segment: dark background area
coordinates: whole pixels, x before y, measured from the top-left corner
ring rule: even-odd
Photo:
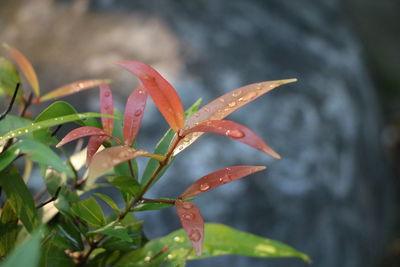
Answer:
[[[195,0],[159,0],[137,1],[119,0],[77,1],[35,0],[0,0],[0,41],[9,43],[24,52],[36,67],[43,92],[76,80],[94,78],[113,78],[112,88],[118,107],[122,111],[125,100],[137,82],[132,76],[107,62],[122,59],[140,60],[155,67],[175,86],[186,107],[202,96],[204,103],[230,90],[254,82],[296,77],[298,82],[276,90],[228,117],[253,129],[281,154],[282,159],[277,161],[249,148],[217,136],[205,136],[176,159],[173,167],[151,193],[157,197],[175,197],[194,180],[211,171],[231,165],[268,165],[267,171],[217,189],[197,199],[206,221],[225,223],[233,227],[287,243],[310,255],[316,267],[345,266],[400,266],[399,190],[400,128],[400,22],[398,18],[400,2],[395,0],[319,0],[253,0],[249,1]],[[190,266],[309,266],[297,259],[255,259],[230,256],[189,263]],[[143,148],[151,150],[167,126],[153,104],[149,103],[138,142]],[[141,215],[146,221],[146,234],[152,238],[164,235],[180,226],[173,209]],[[98,94],[95,89],[65,99],[82,111],[98,111]]]

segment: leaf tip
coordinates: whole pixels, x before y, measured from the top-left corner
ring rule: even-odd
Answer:
[[[279,81],[279,85],[281,85],[291,83],[296,82],[299,80],[296,78],[290,78],[292,79],[287,79],[281,80]]]

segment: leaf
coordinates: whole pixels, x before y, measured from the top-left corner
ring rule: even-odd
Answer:
[[[88,180],[85,184],[89,185],[93,183],[95,179],[99,177],[105,173],[110,169],[115,166],[121,163],[140,156],[149,157],[162,161],[165,157],[161,155],[151,154],[144,150],[136,150],[127,146],[116,146],[114,147],[107,148],[94,155],[91,163],[89,166],[89,173]]]
[[[166,154],[174,137],[174,133],[172,129],[169,129],[158,143],[153,153],[156,154]],[[141,184],[142,186],[146,185],[152,176],[159,166],[159,162],[153,159],[149,159],[149,160],[142,177]],[[202,99],[200,98],[190,107],[185,111],[185,118],[190,117],[193,113],[197,111],[201,103]],[[169,167],[173,160],[173,157],[167,165],[163,167],[162,171],[158,174],[153,184],[155,184],[158,180],[165,172]]]
[[[248,145],[264,152],[264,153],[268,154],[277,159],[280,159],[280,156],[273,150],[258,136],[254,132],[248,128],[232,121],[226,120],[211,120],[200,123],[181,134],[184,136],[191,133],[198,132],[204,132],[220,134]]]
[[[74,214],[92,226],[97,227],[101,227],[105,225],[106,221],[104,217],[103,212],[100,206],[97,202],[93,197],[90,197],[86,199],[79,202],[72,206],[72,210]]]
[[[27,266],[34,267],[38,266],[39,261],[40,257],[40,240],[41,238],[40,231],[37,231],[25,240],[23,244],[19,245],[2,263],[2,267],[6,267]]]
[[[97,229],[93,231],[88,232],[88,234],[103,234],[115,237],[119,239],[124,241],[131,242],[132,240],[127,231],[127,230],[123,224],[119,222],[114,221],[102,227]]]
[[[63,251],[67,250],[64,248],[60,248],[60,247],[56,245],[57,240],[57,236],[55,236],[42,246],[42,253],[39,266],[52,267],[56,266],[59,267],[67,267],[74,266],[74,264],[71,258]]]
[[[0,136],[0,146],[6,143],[8,139],[31,133],[42,129],[51,127],[65,123],[74,121],[78,121],[86,118],[108,116],[110,115],[90,112],[88,113],[84,113],[68,115],[55,118],[42,121],[36,123],[32,123],[28,126],[24,126],[20,128],[12,130]]]
[[[133,211],[142,211],[155,210],[159,210],[161,209],[170,207],[174,205],[175,204],[169,203],[156,202],[148,201],[144,200],[134,207]],[[165,198],[161,198],[161,200],[175,200],[173,199]]]
[[[183,128],[184,122],[184,113],[181,101],[177,93],[170,83],[166,80],[154,69],[148,65],[137,61],[119,61],[114,63],[124,68],[138,77],[158,108],[172,129],[176,132]]]
[[[57,223],[55,227],[57,231],[57,235],[61,240],[63,244],[73,250],[83,250],[84,246],[82,241],[82,237],[76,224],[69,220],[65,218],[65,222],[64,220]]]
[[[110,88],[107,83],[102,83],[100,86],[100,112],[104,114],[114,115],[114,107],[112,93]],[[113,125],[113,118],[101,117],[101,119],[104,131],[110,135],[112,135]]]
[[[0,171],[1,171],[11,164],[17,157],[20,153],[20,151],[17,147],[13,146],[10,147],[10,148],[0,154]]]
[[[125,106],[124,119],[123,131],[124,141],[127,146],[131,146],[136,137],[141,125],[142,120],[143,118],[144,110],[146,106],[147,96],[147,92],[143,86],[138,86],[130,95]]]
[[[69,132],[56,146],[58,148],[72,141],[88,136],[105,136],[112,137],[111,135],[107,133],[103,130],[95,127],[87,126],[82,126],[84,127],[77,128]]]
[[[306,255],[283,243],[234,229],[226,225],[211,223],[205,223],[205,236],[203,244],[203,249],[201,257],[197,257],[192,253],[190,253],[192,246],[183,229],[178,230],[167,235],[167,236],[149,241],[141,250],[134,251],[124,255],[116,265],[119,266],[130,263],[135,263],[138,267],[142,263],[146,263],[145,259],[150,258],[157,254],[163,247],[169,246],[169,251],[160,257],[164,257],[164,261],[172,261],[186,257],[190,260],[226,255],[237,255],[262,258],[281,258],[296,257],[310,263],[310,258]]]
[[[87,147],[86,161],[88,165],[90,164],[93,157],[103,143],[106,137],[104,136],[91,136],[89,139]]]
[[[206,175],[199,179],[190,186],[182,193],[181,198],[183,199],[194,196],[214,188],[228,183],[241,178],[249,175],[256,172],[266,169],[266,166],[233,166],[221,169]]]
[[[14,211],[10,200],[6,200],[2,209],[0,217],[0,257],[2,258],[6,256],[14,247],[17,238],[18,230],[18,216]]]
[[[39,84],[36,73],[32,65],[28,59],[18,50],[17,49],[12,47],[7,44],[3,44],[4,47],[8,50],[15,61],[31,86],[33,90],[35,95],[38,96],[40,95],[40,91]]]
[[[122,192],[123,192],[127,193],[133,197],[134,197],[138,196],[141,190],[141,188],[137,181],[132,177],[130,176],[116,176],[118,177],[113,177],[107,178],[108,181]]]
[[[2,57],[0,57],[0,97],[2,97],[6,96],[11,97],[14,93],[17,83],[21,82],[20,81],[20,78],[16,69],[13,64],[9,61]],[[21,98],[22,94],[22,90],[19,90],[18,93],[17,101]]]
[[[119,238],[115,237],[111,237],[105,240],[101,245],[102,248],[104,248],[109,251],[118,250],[125,252],[135,250],[139,248],[142,240],[141,235],[139,231],[133,231],[128,234],[128,235],[131,240],[132,241],[124,241]]]
[[[120,211],[117,205],[109,196],[99,193],[95,193],[93,194],[100,198],[105,202],[118,214],[120,213]]]
[[[48,191],[50,195],[55,196],[60,186],[64,184],[66,181],[66,174],[62,172],[59,172],[53,169],[48,169],[45,171],[44,180],[46,185],[47,191]]]
[[[99,79],[96,79],[92,80],[83,80],[74,82],[55,89],[39,98],[35,98],[33,102],[34,103],[40,103],[49,100],[62,97],[69,95],[88,89],[98,86],[104,83],[108,84],[112,81],[110,80]]]
[[[32,123],[32,121],[28,119],[13,115],[9,114],[2,120],[0,120],[0,135],[3,135],[10,131],[14,129],[23,127],[28,125]]]
[[[4,170],[0,173],[0,184],[6,194],[11,206],[28,231],[31,232],[35,229],[38,224],[38,218],[33,198],[27,187],[15,166],[13,166],[8,169]]]
[[[202,252],[202,245],[204,237],[204,221],[199,210],[193,203],[189,202],[185,202],[181,200],[177,200],[175,203],[176,210],[184,230],[192,243],[197,256],[200,256]]]
[[[297,81],[296,79],[287,79],[285,80],[269,81],[252,84],[236,89],[224,95],[217,98],[201,108],[185,121],[184,129],[188,130],[197,124],[209,120],[222,120],[230,114],[240,108],[256,99],[262,95],[279,86],[285,84]],[[181,140],[174,152],[174,156],[184,150],[200,137],[203,133],[190,133],[185,139]]]

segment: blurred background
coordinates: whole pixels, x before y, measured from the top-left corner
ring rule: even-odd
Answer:
[[[241,144],[215,135],[206,135],[189,149],[180,154],[165,177],[150,193],[156,197],[176,197],[194,180],[214,170],[233,165],[268,165],[266,171],[222,187],[203,195],[196,200],[206,221],[224,223],[239,229],[284,242],[310,255],[315,267],[400,266],[399,187],[400,131],[400,19],[400,2],[396,0],[295,0],[249,0],[245,1],[201,0],[0,0],[0,40],[20,49],[34,64],[44,92],[79,79],[110,78],[118,109],[123,110],[126,98],[138,83],[131,74],[108,63],[120,59],[140,60],[153,66],[173,84],[187,107],[200,97],[206,103],[232,89],[254,82],[298,77],[297,83],[280,87],[228,117],[249,127],[265,139],[283,158],[278,161]],[[310,266],[296,259],[275,259],[269,260],[227,256],[199,262],[190,262],[188,266]],[[143,148],[151,150],[168,127],[150,100],[138,142]],[[140,214],[146,221],[145,232],[151,238],[162,236],[180,227],[173,209]],[[98,110],[98,91],[94,89],[65,99],[82,112]]]

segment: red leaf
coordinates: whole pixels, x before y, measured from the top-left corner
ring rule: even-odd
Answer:
[[[199,110],[186,120],[184,128],[187,130],[204,121],[211,120],[219,120],[223,119],[233,112],[256,99],[262,95],[279,86],[288,83],[295,82],[297,79],[288,79],[284,80],[270,81],[252,84],[236,89],[224,95],[217,98],[201,108]],[[181,140],[174,152],[174,156],[182,151],[189,146],[203,134],[201,133],[193,133],[188,135],[185,139]]]
[[[211,173],[206,175],[199,179],[190,186],[184,191],[180,197],[183,199],[194,196],[209,190],[249,175],[256,172],[266,169],[266,166],[231,166],[233,167],[224,168]]]
[[[35,98],[33,102],[38,103],[52,99],[66,96],[72,94],[94,87],[98,86],[104,83],[110,83],[110,80],[81,80],[83,81],[78,81],[65,85],[54,90],[46,94],[39,98]]]
[[[175,203],[176,210],[180,219],[182,225],[188,237],[192,243],[195,252],[197,256],[201,256],[204,237],[204,221],[201,214],[199,210],[193,203],[189,202],[185,202],[178,199]]]
[[[62,146],[65,144],[77,139],[88,136],[102,136],[113,137],[107,133],[103,130],[98,128],[89,126],[86,126],[84,127],[77,128],[68,133],[56,146],[57,148]]]
[[[102,83],[100,86],[100,112],[104,114],[114,115],[114,107],[112,93],[110,88],[107,83]],[[113,118],[101,117],[101,119],[104,131],[110,135],[112,134],[113,126],[113,122],[114,122]]]
[[[136,150],[127,146],[115,146],[113,147],[107,148],[99,152],[94,155],[91,162],[89,166],[89,175],[88,179],[94,179],[100,176],[105,173],[110,169],[115,166],[121,163],[140,156],[150,157],[160,161],[164,160],[166,156],[151,154],[144,150]]]
[[[106,139],[106,136],[91,136],[88,142],[87,149],[87,156],[86,161],[88,165],[89,165],[93,157],[100,147],[105,139]]]
[[[136,137],[141,125],[141,123],[143,116],[147,98],[147,92],[143,86],[138,86],[131,94],[128,99],[125,107],[124,120],[123,131],[124,141],[126,145],[131,146]]]
[[[254,132],[248,128],[232,121],[226,120],[211,120],[200,123],[193,127],[188,130],[184,131],[182,135],[186,135],[195,132],[205,132],[214,133],[226,136],[255,148],[269,154],[275,158],[280,159],[280,156],[273,150],[258,136]]]
[[[181,101],[177,93],[171,84],[166,80],[154,69],[148,65],[137,61],[117,61],[116,64],[124,68],[138,77],[158,108],[172,129],[176,132],[183,128],[184,122],[184,113]]]

